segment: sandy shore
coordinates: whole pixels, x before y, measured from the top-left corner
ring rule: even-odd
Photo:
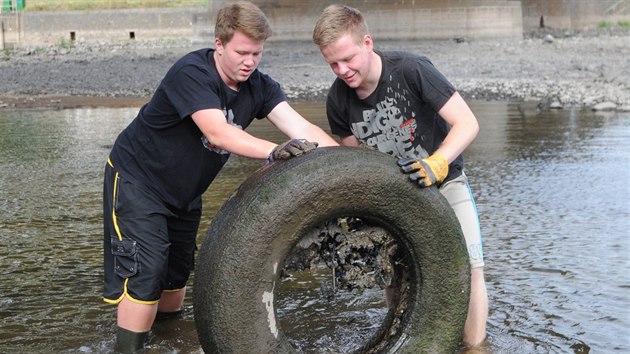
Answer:
[[[374,39],[378,50],[405,50],[428,56],[467,99],[490,100],[538,101],[541,108],[594,107],[598,109],[630,110],[630,29],[616,29],[612,30],[572,32],[543,32],[529,33],[521,40],[475,40],[389,41]],[[70,47],[55,46],[19,49],[0,53],[0,109],[39,108],[63,108],[83,106],[136,106],[147,101],[169,67],[182,55],[201,46],[193,46],[188,40],[147,42],[131,41],[116,43],[75,43]],[[311,42],[278,42],[270,41],[266,43],[264,56],[259,69],[273,77],[282,84],[290,100],[322,100],[334,76],[322,59],[317,48]]]

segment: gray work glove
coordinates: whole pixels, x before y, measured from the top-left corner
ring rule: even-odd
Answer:
[[[314,150],[318,146],[318,142],[311,142],[304,139],[292,139],[275,147],[271,152],[267,160],[269,162],[280,160],[286,160],[293,157],[301,155],[309,151]]]

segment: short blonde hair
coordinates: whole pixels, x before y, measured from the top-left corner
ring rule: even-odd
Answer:
[[[324,46],[330,44],[349,32],[357,43],[361,42],[365,35],[369,34],[367,23],[359,10],[345,5],[337,4],[326,6],[316,23],[313,33],[313,42],[318,46]]]
[[[219,39],[224,44],[229,42],[232,38],[236,30],[255,40],[265,40],[271,36],[272,32],[271,27],[266,16],[259,7],[248,1],[239,1],[234,3],[226,3],[218,12],[215,27],[215,37]]]

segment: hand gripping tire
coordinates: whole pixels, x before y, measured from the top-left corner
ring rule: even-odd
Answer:
[[[265,166],[250,176],[216,214],[201,246],[195,275],[193,296],[194,314],[200,343],[206,353],[290,353],[295,352],[277,322],[274,307],[274,293],[284,261],[294,245],[310,230],[327,221],[344,216],[360,217],[387,230],[406,250],[411,260],[411,289],[404,315],[395,315],[396,309],[391,309],[378,335],[369,341],[382,353],[451,353],[457,350],[466,318],[470,288],[470,271],[467,251],[459,224],[451,208],[436,188],[420,188],[401,173],[394,158],[378,151],[359,148],[335,147],[317,149],[302,156]],[[396,334],[386,334],[394,321],[397,325]]]

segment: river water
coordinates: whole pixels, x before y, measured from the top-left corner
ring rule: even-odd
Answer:
[[[477,202],[482,227],[490,308],[487,353],[626,353],[630,352],[630,113],[596,113],[585,110],[559,110],[539,112],[529,104],[490,102],[470,102],[481,124],[481,133],[465,154],[467,170]],[[134,116],[138,108],[87,108],[83,109],[0,111],[0,353],[108,353],[114,339],[115,307],[101,302],[102,274],[102,172],[109,149],[116,136]],[[200,352],[194,325],[191,296],[187,297],[184,318],[154,327],[149,353],[181,353]],[[204,196],[204,216],[200,231],[200,241],[215,213],[236,187],[262,163],[233,157]],[[294,106],[320,126],[326,127],[322,103],[307,103]],[[264,121],[255,124],[249,131],[279,142],[282,138]],[[368,309],[359,313],[362,322],[383,317],[377,307],[372,317]],[[330,313],[322,318],[334,318],[335,306],[322,309]]]

